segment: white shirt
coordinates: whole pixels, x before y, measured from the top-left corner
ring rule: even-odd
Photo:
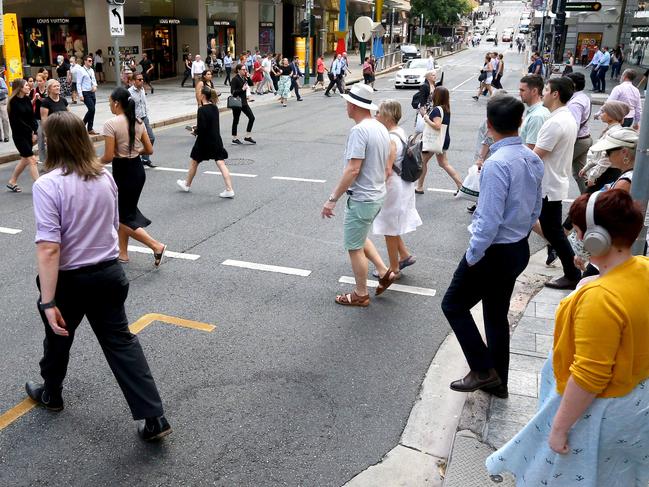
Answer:
[[[270,73],[272,64],[270,59],[266,58],[264,58],[261,64],[264,71],[268,73]]]
[[[192,64],[191,71],[192,75],[202,75],[203,71],[205,71],[205,65],[204,61],[200,60],[198,61],[194,61]]]
[[[539,132],[535,147],[545,150],[550,152],[543,158],[544,166],[544,173],[542,183],[542,192],[543,198],[547,196],[549,201],[559,201],[568,198],[569,184],[572,172],[572,162],[575,142],[577,137],[578,126],[568,107],[564,106],[551,113],[550,118],[546,120]]]
[[[427,64],[427,70],[430,71],[434,69],[434,59],[432,55],[428,57]]]
[[[226,55],[224,58],[224,67],[232,67],[233,62],[232,57]]]

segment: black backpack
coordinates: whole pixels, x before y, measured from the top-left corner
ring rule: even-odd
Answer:
[[[403,146],[403,152],[402,167],[400,171],[395,165],[393,168],[394,172],[407,182],[414,182],[418,180],[422,173],[423,169],[423,163],[421,155],[421,134],[416,134],[411,136],[410,136],[407,143],[400,138]]]

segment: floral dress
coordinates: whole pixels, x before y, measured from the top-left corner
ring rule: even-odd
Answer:
[[[515,475],[517,487],[525,486],[542,487],[647,487],[649,480],[649,380],[642,381],[626,396],[611,398],[596,398],[580,420],[575,423],[568,436],[569,453],[565,455],[557,454],[549,448],[548,439],[552,423],[563,397],[557,393],[551,354],[542,371],[540,397],[538,411],[532,419],[519,433],[500,449],[487,458],[486,465],[491,476],[507,470]]]

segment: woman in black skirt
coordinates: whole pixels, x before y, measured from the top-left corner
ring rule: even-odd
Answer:
[[[177,184],[184,192],[189,192],[193,180],[197,172],[198,166],[204,160],[214,159],[218,168],[222,175],[225,183],[225,190],[218,195],[223,198],[233,198],[235,194],[233,190],[231,178],[225,160],[229,155],[224,148],[220,134],[219,111],[216,105],[218,98],[216,91],[204,85],[200,93],[201,106],[197,110],[197,123],[195,131],[197,137],[190,155],[191,159],[187,180],[177,180]]]
[[[37,123],[29,96],[31,88],[25,79],[19,78],[12,81],[12,92],[8,104],[8,110],[9,120],[12,132],[12,138],[17,149],[20,155],[20,161],[14,170],[7,186],[9,190],[19,194],[22,190],[17,184],[17,180],[27,166],[34,181],[38,179],[39,175],[36,158],[33,153],[32,149],[37,140],[38,123]]]
[[[144,229],[152,222],[142,214],[137,206],[146,178],[140,154],[153,154],[153,148],[143,123],[135,118],[135,104],[126,88],[119,87],[114,90],[109,99],[110,110],[116,116],[104,123],[105,150],[101,160],[104,164],[112,162],[113,176],[118,189],[119,229],[119,261],[128,264],[128,238],[133,238],[153,250],[155,267],[159,267],[167,246],[151,237]]]

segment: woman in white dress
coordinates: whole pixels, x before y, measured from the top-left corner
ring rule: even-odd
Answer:
[[[390,134],[391,146],[390,154],[386,167],[386,184],[387,190],[383,205],[373,224],[373,234],[384,235],[390,261],[387,270],[377,269],[379,280],[379,284],[376,290],[376,296],[380,294],[399,278],[402,269],[415,263],[416,259],[408,250],[401,236],[414,230],[423,223],[415,207],[414,182],[405,182],[400,175],[407,138],[405,132],[398,124],[402,116],[400,103],[395,100],[385,100],[380,105],[376,117],[388,130]]]
[[[479,90],[477,94],[473,96],[473,99],[477,101],[481,95],[484,95],[486,90],[490,97],[493,93],[492,87],[494,67],[490,54],[491,53],[487,53],[485,57],[484,64],[479,76],[480,86]]]

